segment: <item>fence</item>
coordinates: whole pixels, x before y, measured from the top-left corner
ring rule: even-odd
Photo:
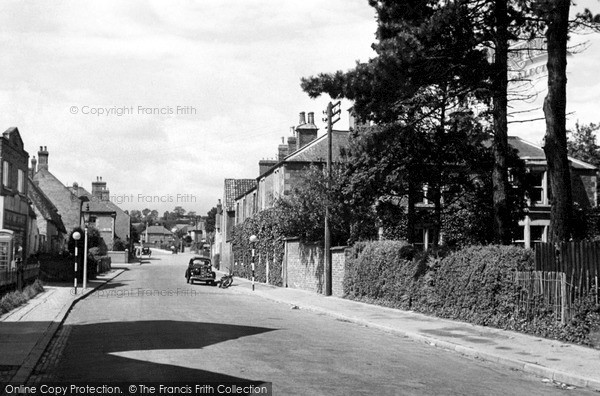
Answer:
[[[18,274],[16,268],[6,269],[0,270],[0,286],[17,285],[17,276]],[[38,277],[40,265],[37,263],[35,264],[27,264],[23,266],[23,280],[26,281]]]
[[[529,316],[536,316],[543,311],[549,311],[564,324],[571,316],[571,312],[574,302],[591,294],[595,296],[596,303],[598,303],[599,280],[600,270],[600,241],[583,241],[579,242],[568,242],[556,244],[548,243],[540,243],[535,245],[535,270],[530,272],[515,272],[515,282],[519,285],[520,294],[517,309]]]

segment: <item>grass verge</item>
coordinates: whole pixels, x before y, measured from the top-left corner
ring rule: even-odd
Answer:
[[[0,315],[8,312],[24,304],[29,300],[38,294],[44,291],[44,289],[41,280],[37,280],[32,284],[27,286],[21,291],[14,291],[7,294],[3,296],[0,300]]]

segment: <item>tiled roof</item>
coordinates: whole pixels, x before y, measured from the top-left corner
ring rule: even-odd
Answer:
[[[225,179],[225,210],[228,211],[234,210],[235,198],[241,195],[256,186],[256,179]]]
[[[508,142],[512,147],[516,149],[520,158],[526,160],[537,160],[546,161],[545,153],[542,147],[535,144],[522,139],[516,136],[508,136]],[[596,169],[594,166],[583,161],[578,160],[572,157],[568,157],[569,161],[571,161],[572,168],[583,169]]]
[[[167,229],[163,226],[148,226],[146,230],[142,231],[144,232],[148,231],[148,234],[155,234],[168,235],[172,235],[173,233],[171,231]]]
[[[287,161],[312,162],[324,162],[327,160],[328,144],[327,134],[324,134],[303,147],[287,156],[284,160]],[[343,153],[347,150],[349,142],[349,132],[345,131],[333,130],[332,141],[332,161],[340,161]]]
[[[27,179],[28,185],[28,197],[33,203],[44,218],[44,219],[53,223],[59,231],[66,233],[66,230],[61,218],[56,207],[44,193],[30,178]]]

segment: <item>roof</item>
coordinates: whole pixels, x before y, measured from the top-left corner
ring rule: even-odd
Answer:
[[[256,187],[256,179],[225,179],[225,204],[224,206],[226,211],[234,210],[236,196],[237,197],[241,195],[255,187]]]
[[[28,187],[28,191],[27,195],[44,219],[53,223],[60,232],[66,233],[66,229],[56,207],[41,189],[29,178],[27,179]]]
[[[522,160],[533,162],[537,161],[545,163],[546,159],[545,153],[542,147],[516,136],[508,136],[508,143],[517,150],[519,158],[524,159]],[[568,158],[573,168],[582,169],[595,170],[596,167],[588,163],[569,156]]]
[[[149,226],[142,232],[148,232],[148,234],[155,234],[170,235],[174,234],[171,231],[167,229],[163,226]]]
[[[10,127],[4,132],[2,133],[3,137],[7,139],[9,143],[20,150],[24,150],[24,145],[18,129],[17,127]]]
[[[327,133],[315,139],[303,147],[295,151],[284,158],[284,161],[289,162],[323,162],[327,161],[328,145]],[[332,161],[337,162],[341,160],[344,153],[347,149],[349,144],[349,131],[333,130],[332,141]]]

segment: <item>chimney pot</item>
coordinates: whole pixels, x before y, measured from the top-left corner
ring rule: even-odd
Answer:
[[[300,112],[299,117],[299,125],[307,124],[306,123],[305,116],[305,112]]]
[[[309,112],[308,115],[308,123],[310,124],[314,124],[314,112]]]

